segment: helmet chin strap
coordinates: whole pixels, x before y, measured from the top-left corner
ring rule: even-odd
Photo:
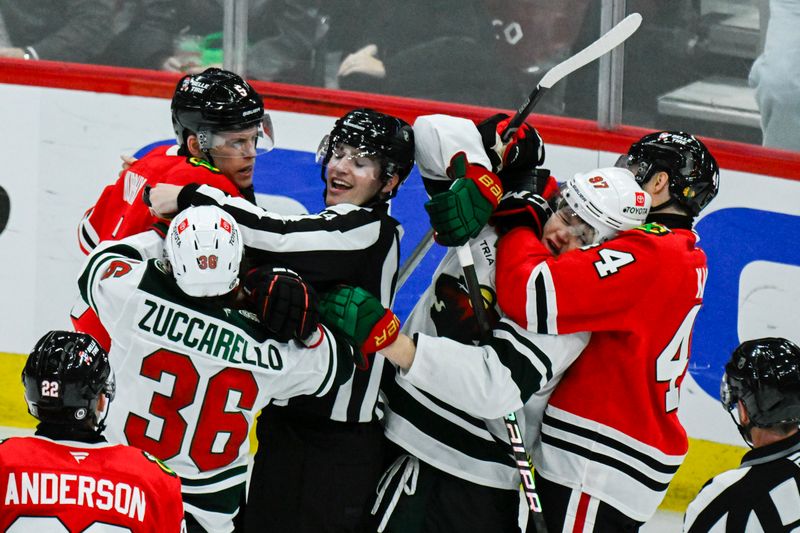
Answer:
[[[105,406],[102,412],[95,411],[94,417],[96,422],[95,427],[95,432],[99,434],[103,432],[106,427],[105,423],[107,418],[109,414],[111,401],[108,397],[108,395],[106,395],[106,401]],[[98,419],[98,415],[102,415],[102,418]],[[105,392],[102,394],[106,394]]]
[[[743,439],[746,443],[751,449],[753,448],[751,432],[753,425],[752,421],[744,425],[737,421],[735,417],[733,416],[733,412],[729,410],[729,414],[733,421],[736,425],[739,432]]]
[[[212,165],[216,167],[216,163],[214,162],[213,157],[210,152],[210,150],[204,150],[206,149],[202,150],[206,160]]]

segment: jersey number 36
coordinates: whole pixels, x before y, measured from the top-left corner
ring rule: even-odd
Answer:
[[[252,374],[245,370],[229,367],[219,371],[208,380],[204,397],[199,411],[191,409],[196,415],[197,421],[187,454],[202,472],[223,467],[237,459],[241,445],[248,436],[249,424],[244,414],[237,410],[252,410],[258,394],[258,386]],[[195,403],[195,398],[201,378],[190,357],[161,348],[143,359],[140,375],[160,383],[165,374],[174,377],[174,384],[170,396],[154,393],[150,404],[149,413],[164,421],[160,437],[153,438],[145,434],[150,421],[131,412],[125,423],[124,431],[129,444],[144,449],[165,461],[181,453],[188,425],[180,411]],[[227,411],[226,406],[231,391],[237,391],[239,399],[235,406],[237,412]]]

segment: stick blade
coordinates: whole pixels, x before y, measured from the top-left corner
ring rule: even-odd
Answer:
[[[641,26],[642,16],[638,13],[631,13],[610,30],[585,48],[561,63],[553,67],[544,75],[538,85],[547,90],[564,77],[614,49],[630,37]]]

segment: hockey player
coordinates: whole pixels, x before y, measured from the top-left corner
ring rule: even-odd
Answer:
[[[255,263],[291,268],[320,293],[342,283],[361,286],[379,297],[385,308],[393,302],[399,258],[400,224],[389,215],[389,202],[414,165],[414,140],[412,128],[400,119],[368,109],[356,109],[338,119],[329,135],[324,138],[318,153],[327,208],[319,214],[281,217],[206,186],[186,186],[178,193],[176,187],[158,186],[149,193],[155,210],[163,215],[188,205],[218,205],[236,218],[243,230],[249,258]],[[323,398],[295,398],[286,405],[272,404],[263,411],[257,426],[259,445],[255,458],[245,519],[248,532],[259,530],[265,522],[273,524],[276,531],[308,532],[361,531],[383,463],[383,437],[375,410],[384,358],[376,355],[368,371],[355,371],[352,380]]]
[[[213,205],[187,209],[173,219],[164,244],[168,261],[146,260],[161,243],[155,231],[105,243],[91,254],[78,281],[82,297],[95,311],[112,337],[111,359],[118,374],[118,408],[110,412],[106,433],[110,440],[133,444],[161,458],[182,477],[188,529],[221,532],[233,530],[232,520],[244,498],[249,446],[248,434],[257,413],[271,401],[301,395],[323,395],[352,376],[353,350],[348,343],[338,343],[325,328],[315,326],[306,341],[282,343],[267,339],[261,323],[254,314],[231,306],[231,298],[236,296],[243,247],[239,226],[231,216]]]
[[[686,510],[683,530],[688,533],[715,531],[791,531],[800,526],[800,517],[797,512],[800,495],[800,434],[797,427],[800,422],[800,348],[785,338],[762,338],[744,342],[736,348],[725,368],[720,393],[722,404],[730,413],[745,441],[753,449],[744,455],[739,468],[722,473],[707,482]],[[735,409],[738,419],[732,415]]]
[[[33,437],[13,437],[0,442],[0,493],[3,499],[0,508],[0,530],[11,532],[36,531],[97,531],[109,528],[120,531],[160,531],[177,533],[185,530],[179,477],[151,454],[133,447],[107,443],[101,434],[115,392],[115,380],[105,351],[88,334],[51,330],[39,340],[27,360],[22,372],[22,380],[29,412],[40,421]]]
[[[474,347],[479,337],[455,251],[449,251],[435,272],[432,284],[414,309],[404,329],[415,341],[403,335],[381,353],[402,368],[397,372],[386,372],[382,385],[386,402],[384,409],[386,436],[403,450],[385,476],[374,511],[381,520],[379,530],[410,533],[442,531],[517,532],[519,475],[501,417],[515,411],[529,449],[536,442],[537,428],[548,395],[562,373],[586,345],[588,334],[553,336],[532,334],[504,319],[497,323],[488,346]],[[643,222],[650,202],[626,169],[607,169],[576,176],[566,182],[561,208],[545,223],[544,239],[557,255],[611,238],[620,230],[631,229]],[[485,165],[479,175],[489,175],[491,164],[477,130],[469,120],[440,116],[420,117],[414,125],[417,142],[417,160],[427,184],[444,175],[444,167],[455,151],[463,151],[470,161]],[[506,225],[495,213],[495,227],[486,227],[470,244],[487,311],[496,320],[500,315],[494,295],[495,233]],[[321,313],[356,339],[361,335],[348,324],[360,324],[363,315],[381,316],[375,302],[346,290],[323,297]],[[511,191],[498,207],[508,218],[525,217],[527,209],[549,209]],[[643,197],[643,210],[627,214],[637,201],[637,193]],[[534,130],[529,132],[529,140],[539,139]],[[539,152],[528,142],[528,153]],[[595,188],[600,176],[605,188]]]
[[[273,145],[271,121],[265,113],[262,99],[248,83],[234,73],[216,68],[210,68],[199,74],[184,76],[177,84],[172,100],[172,122],[177,141],[176,145],[156,147],[140,159],[125,167],[118,180],[104,189],[94,206],[87,211],[79,225],[79,245],[84,254],[88,254],[102,241],[122,238],[145,231],[156,223],[164,232],[167,224],[152,215],[142,200],[143,187],[161,183],[183,185],[189,183],[204,183],[218,188],[232,195],[254,200],[252,179],[256,156],[256,146],[269,150]],[[107,351],[111,345],[108,335],[88,308],[79,304],[72,313],[75,329],[92,334]]]
[[[687,367],[692,326],[701,305],[707,270],[705,254],[696,245],[697,236],[691,231],[694,218],[717,194],[719,182],[718,165],[706,147],[694,137],[682,132],[659,132],[647,135],[633,145],[620,163],[630,169],[644,190],[652,196],[654,205],[644,227],[611,241],[553,258],[533,227],[518,227],[499,240],[497,259],[497,291],[500,308],[517,323],[534,332],[555,334],[590,331],[593,339],[552,394],[543,421],[541,451],[533,458],[537,467],[537,483],[550,530],[612,530],[635,529],[652,516],[687,451],[688,441],[677,415],[680,385]],[[451,216],[446,223],[455,227]]]

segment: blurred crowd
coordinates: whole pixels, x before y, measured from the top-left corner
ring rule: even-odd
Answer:
[[[573,54],[600,36],[601,3],[584,0],[514,0],[437,0],[341,0],[333,3],[320,0],[248,0],[246,78],[515,109],[549,68]],[[0,0],[0,56],[97,64],[196,73],[209,66],[222,66],[223,0]],[[643,14],[643,27],[626,43],[623,123],[655,128],[662,121],[657,104],[658,97],[710,75],[732,76],[746,81],[755,56],[744,58],[710,53],[703,43],[709,39],[709,27],[718,21],[713,0],[678,0],[669,3],[652,0],[629,0],[626,10]],[[597,118],[597,61],[560,82],[540,103],[536,112],[590,119]],[[796,69],[794,55],[779,56],[783,63],[760,58],[749,83],[757,91],[762,120],[790,116],[782,112],[785,98],[775,103],[777,88],[787,84],[773,81]],[[724,126],[705,134],[758,143],[762,132]],[[765,144],[778,145],[788,134],[764,134]],[[792,35],[770,39],[783,44],[800,41]],[[758,0],[735,0],[731,3],[758,8]],[[788,94],[789,106],[800,106],[800,96]]]
[[[516,101],[521,86],[529,91],[531,67],[545,57],[565,55],[575,34],[563,36],[560,27],[575,27],[574,20],[563,24],[566,12],[585,9],[586,0],[571,0],[534,20],[532,12],[544,12],[546,3],[538,0],[515,2],[511,8],[496,0],[440,1],[347,0],[324,3],[320,0],[248,0],[246,76],[250,78],[487,105]],[[0,56],[87,63],[194,73],[222,64],[223,0],[47,0],[32,2],[21,0],[0,0]]]

